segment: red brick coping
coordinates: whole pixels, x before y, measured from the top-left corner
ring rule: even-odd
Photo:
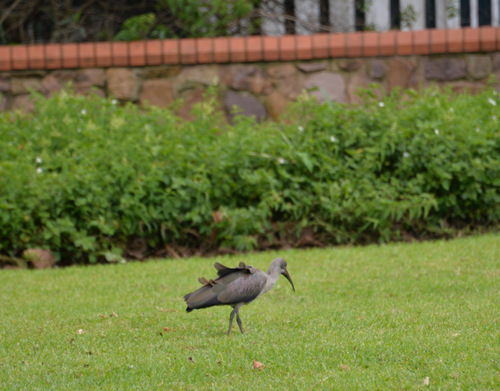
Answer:
[[[363,32],[276,37],[267,36],[172,39],[126,42],[73,43],[0,46],[0,71],[39,69],[145,66],[159,65],[260,62],[306,60],[329,58],[425,55],[467,52],[483,52],[500,51],[500,27],[479,27],[481,28],[439,29],[412,31]]]

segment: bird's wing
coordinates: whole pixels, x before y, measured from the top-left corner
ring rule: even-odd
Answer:
[[[253,274],[257,269],[256,269],[249,265],[245,265],[245,263],[244,262],[240,262],[239,266],[235,268],[230,268],[223,265],[217,262],[214,265],[218,272],[217,273],[218,277],[220,278],[232,273],[238,272],[249,273]]]
[[[212,286],[217,283],[212,279],[211,280],[207,280],[207,279],[203,277],[199,277],[198,280],[202,285],[210,285]]]
[[[226,304],[248,303],[258,297],[262,291],[267,281],[267,276],[264,272],[256,273],[244,272],[240,271],[239,273],[234,273],[220,279],[216,286],[214,287],[214,291],[220,291],[217,295],[218,300]]]
[[[262,291],[267,281],[267,277],[266,273],[254,268],[252,273],[246,269],[235,271],[232,269],[226,268],[230,270],[227,274],[214,280],[199,279],[204,285],[197,290],[184,296],[184,298],[188,306],[187,311],[189,312],[194,309],[204,308],[217,305],[247,303],[257,298]]]

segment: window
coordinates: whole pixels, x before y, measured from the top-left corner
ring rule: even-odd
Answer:
[[[399,29],[401,25],[400,10],[400,1],[398,0],[391,0],[390,2],[390,6],[391,28],[395,29]]]
[[[365,20],[365,4],[364,6],[365,1],[363,0],[355,0],[355,27],[356,31],[360,31],[365,30],[366,21]]]
[[[461,27],[465,27],[470,26],[470,4],[469,0],[460,0],[460,23]]]
[[[492,24],[492,7],[491,0],[478,0],[478,24],[479,26],[490,25]]]
[[[426,0],[425,5],[425,18],[426,28],[436,28],[436,4],[435,0]]]

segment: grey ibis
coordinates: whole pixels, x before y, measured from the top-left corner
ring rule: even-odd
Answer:
[[[242,262],[235,268],[230,268],[215,262],[214,266],[217,270],[218,277],[212,280],[208,280],[204,278],[197,279],[203,286],[194,292],[186,294],[184,298],[187,304],[186,312],[190,312],[195,309],[199,309],[221,305],[229,305],[234,308],[230,315],[228,335],[231,335],[232,323],[235,315],[242,335],[244,332],[239,314],[239,309],[244,305],[248,304],[263,294],[269,291],[275,285],[281,273],[287,278],[295,292],[294,285],[287,269],[287,262],[283,259],[279,257],[273,260],[269,268],[267,273]]]

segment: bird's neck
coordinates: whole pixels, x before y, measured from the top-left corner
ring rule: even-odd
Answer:
[[[279,278],[279,273],[272,273],[270,269],[267,274],[267,281],[265,286],[262,292],[262,294],[266,293],[268,291],[273,288],[274,284],[275,285]]]

